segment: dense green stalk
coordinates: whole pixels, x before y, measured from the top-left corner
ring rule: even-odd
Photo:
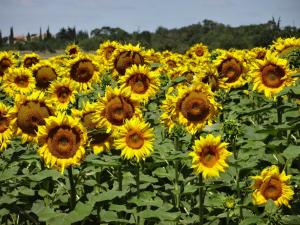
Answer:
[[[203,188],[204,186],[203,181],[203,177],[201,172],[199,175],[199,224],[202,225],[203,225],[203,220],[204,222],[203,215],[203,210],[204,204],[203,206],[204,200],[204,193]]]
[[[73,210],[75,208],[76,202],[76,191],[74,179],[72,171],[72,167],[69,167],[68,170],[68,174],[70,186],[70,210]]]

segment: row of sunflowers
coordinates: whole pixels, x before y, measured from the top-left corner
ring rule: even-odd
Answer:
[[[85,53],[75,44],[68,45],[64,54],[44,59],[36,53],[22,55],[14,51],[0,52],[0,138],[1,164],[3,179],[1,198],[11,191],[27,182],[26,189],[34,190],[34,194],[29,195],[33,203],[22,198],[14,192],[15,201],[3,200],[2,222],[8,224],[44,224],[57,224],[57,220],[53,220],[55,212],[68,218],[64,224],[91,224],[96,221],[100,224],[132,223],[141,224],[241,224],[263,223],[276,224],[277,219],[269,214],[269,209],[278,216],[295,214],[300,202],[294,190],[298,189],[299,169],[297,165],[299,130],[299,95],[297,91],[300,65],[290,59],[299,53],[300,39],[294,38],[279,39],[267,48],[260,47],[244,50],[209,49],[202,43],[195,44],[183,54],[167,51],[159,52],[136,45],[107,41],[101,44],[95,53]],[[61,194],[68,197],[56,207],[54,202],[45,204],[45,198],[35,193],[44,188],[49,195],[57,192],[62,182],[70,188]],[[123,205],[122,209],[111,209],[112,204],[92,199],[104,192],[117,195],[106,200]],[[141,199],[154,200],[155,186],[167,192],[160,196],[161,204],[140,204]],[[34,185],[28,179],[44,172],[48,173],[36,183],[48,182],[46,188]],[[273,124],[274,132],[262,137],[254,129]],[[81,208],[80,202],[90,205],[90,209],[75,220],[72,213]],[[274,152],[268,153],[270,140],[280,141],[281,147]],[[259,175],[248,169],[256,154],[260,155],[252,166],[261,171]],[[241,151],[246,147],[264,149],[259,154]],[[224,201],[223,211],[214,210],[219,206],[210,206],[215,201]],[[37,211],[38,206],[54,213],[52,217],[43,217],[44,211]],[[26,157],[24,163],[20,162],[19,150],[29,156],[34,154],[39,157]],[[135,182],[126,184],[125,174],[133,176]],[[12,165],[19,167],[9,176],[7,172]],[[254,140],[242,133],[246,129],[247,135],[252,128]],[[284,115],[284,111],[291,111],[294,116],[290,119]],[[61,175],[51,175],[51,168],[60,171]],[[277,161],[272,160],[260,161],[272,154]],[[15,212],[18,205],[26,208],[20,213]],[[268,205],[267,214],[259,208]],[[165,217],[156,212],[164,208]],[[91,180],[94,185],[84,188]],[[277,159],[282,154],[288,158]],[[212,199],[215,193],[220,199]],[[295,215],[292,220],[300,221]],[[167,179],[169,173],[175,174]],[[191,190],[186,193],[187,185]],[[240,162],[240,157],[247,159]],[[64,176],[66,169],[69,176]],[[248,176],[241,176],[246,171]],[[12,182],[15,177],[19,182]],[[53,185],[50,191],[49,182]]]

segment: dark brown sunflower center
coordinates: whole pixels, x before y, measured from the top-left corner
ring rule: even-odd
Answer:
[[[67,87],[61,86],[63,87],[59,87],[56,91],[57,95],[59,101],[63,103],[68,101],[69,98],[72,92],[71,91],[68,87]]]
[[[103,52],[104,50],[104,55],[107,61],[108,60],[109,60],[111,56],[115,49],[115,47],[111,46],[109,46],[105,48],[104,48]]]
[[[119,97],[115,97],[108,102],[105,109],[105,116],[112,124],[117,125],[121,125],[124,123],[125,119],[131,119],[134,113],[134,108],[132,104],[126,98],[118,96]]]
[[[212,91],[216,91],[218,88],[218,80],[216,76],[212,74],[210,74],[206,76],[202,79],[203,84],[204,83],[209,84],[209,87],[210,85]]]
[[[17,116],[17,124],[20,129],[25,133],[32,136],[36,136],[36,132],[38,128],[39,125],[43,125],[45,124],[45,120],[44,119],[48,117],[52,114],[50,110],[44,103],[35,101],[28,101],[23,104],[19,109]]]
[[[80,136],[79,132],[75,129],[67,126],[59,126],[61,127],[56,127],[49,131],[47,142],[48,147],[51,154],[58,158],[64,158],[64,159],[73,157],[78,149],[80,145]]]
[[[93,76],[95,71],[95,67],[91,61],[89,60],[83,60],[79,61],[72,66],[71,73],[71,78],[76,81],[78,82],[85,83],[89,81]]]
[[[195,54],[200,57],[203,56],[204,52],[202,48],[200,47],[198,47],[197,49],[196,47]]]
[[[195,122],[203,121],[209,115],[210,109],[210,105],[207,99],[203,94],[194,91],[190,93],[181,101],[180,108],[180,110],[184,117],[190,121]]]
[[[212,146],[207,146],[203,148],[201,153],[200,154],[200,159],[201,161],[205,166],[210,168],[214,166],[218,160],[219,159],[219,155],[217,150],[216,147]]]
[[[23,88],[28,87],[29,81],[29,80],[28,76],[23,75],[21,76],[16,77],[14,81],[16,84],[18,86]]]
[[[257,53],[256,59],[260,59],[263,60],[265,58],[266,52],[262,51],[261,51]]]
[[[7,58],[3,58],[0,62],[0,76],[3,76],[5,71],[12,65],[12,62]]]
[[[10,121],[7,117],[4,117],[6,116],[0,113],[0,133],[2,133],[8,129]]]
[[[126,69],[130,67],[134,64],[137,65],[144,64],[144,59],[139,53],[130,51],[126,51],[119,54],[120,55],[116,57],[114,64],[115,68],[119,74],[124,75],[126,71]]]
[[[262,187],[262,193],[265,198],[268,199],[276,200],[281,196],[282,192],[282,187],[281,183],[278,179],[272,178],[268,181],[268,182],[263,184]]]
[[[91,145],[98,145],[102,144],[106,141],[107,141],[111,134],[109,133],[108,133],[97,132],[93,133],[89,135],[89,139],[91,140]]]
[[[227,83],[231,83],[237,81],[242,73],[242,67],[238,61],[236,59],[232,58],[230,59],[228,59],[223,62],[222,63],[218,68],[218,71],[221,77],[227,77]]]
[[[130,130],[126,136],[126,143],[130,148],[137,149],[141,148],[144,144],[144,139],[143,135],[139,132],[134,130]]]
[[[47,89],[52,81],[56,79],[57,77],[57,75],[54,69],[48,66],[42,66],[35,72],[36,86],[41,89]]]
[[[129,84],[134,93],[142,94],[146,92],[148,90],[150,82],[150,79],[144,74],[137,73],[139,74],[135,74],[132,76],[130,78],[127,82],[127,84]]]
[[[74,55],[78,53],[78,52],[77,48],[73,47],[75,48],[71,48],[69,51],[69,54],[72,55]]]
[[[37,64],[39,61],[39,59],[35,57],[27,57],[24,61],[24,67],[28,68],[32,66],[33,65]]]
[[[167,64],[170,68],[174,68],[177,67],[177,63],[173,60],[169,60],[166,62]]]
[[[192,71],[187,71],[183,73],[182,76],[184,76],[189,82],[193,82],[192,81],[194,78],[194,72]]]
[[[83,126],[84,124],[84,127],[88,129],[92,129],[96,128],[96,123],[92,121],[94,120],[93,119],[94,111],[90,111],[92,112],[85,113],[82,117],[82,121],[81,119]]]
[[[277,65],[269,64],[263,68],[261,72],[262,74],[262,80],[265,86],[272,88],[277,88],[281,86],[284,81],[283,82],[282,77],[284,77],[285,73],[283,69]]]

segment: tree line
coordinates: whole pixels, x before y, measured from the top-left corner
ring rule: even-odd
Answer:
[[[174,29],[169,29],[162,27],[158,27],[155,32],[143,31],[135,31],[131,33],[125,31],[120,28],[114,28],[107,26],[93,29],[90,33],[81,30],[77,31],[75,27],[61,28],[57,34],[51,34],[49,26],[44,34],[40,28],[39,34],[32,34],[28,33],[25,37],[15,37],[13,27],[10,28],[10,35],[3,38],[0,30],[0,50],[14,50],[47,51],[54,52],[57,50],[65,48],[67,44],[73,43],[77,44],[83,49],[87,51],[92,51],[97,49],[101,43],[107,40],[115,40],[124,43],[140,44],[145,47],[154,49],[159,51],[168,50],[178,52],[184,52],[193,44],[201,42],[209,46],[210,49],[220,48],[225,49],[234,48],[241,49],[257,47],[265,47],[273,43],[271,42],[279,37],[285,38],[288,37],[300,37],[300,28],[293,26],[280,27],[280,19],[276,20],[273,18],[264,24],[246,25],[235,27],[227,25],[209,20],[205,20],[196,24]]]

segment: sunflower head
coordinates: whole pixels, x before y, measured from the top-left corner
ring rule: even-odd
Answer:
[[[45,60],[38,63],[32,67],[33,76],[35,77],[36,83],[36,87],[41,90],[45,90],[49,87],[50,83],[58,78],[59,74],[59,70],[55,65],[50,63],[50,62]]]
[[[288,185],[289,179],[290,181],[291,175],[287,176],[283,170],[280,174],[278,166],[273,165],[273,166],[267,168],[262,171],[261,175],[257,176],[253,176],[251,177],[255,182],[252,187],[255,190],[252,196],[254,204],[259,205],[264,204],[270,199],[274,201],[277,206],[285,205],[290,207],[289,202],[292,198],[294,194],[292,187]]]
[[[34,53],[29,53],[31,54],[25,54],[23,58],[23,67],[28,68],[29,68],[38,63],[39,63],[40,59],[40,56],[38,54]]]
[[[0,77],[3,77],[5,72],[9,69],[8,68],[12,67],[15,63],[15,61],[11,54],[10,54],[6,52],[0,52]]]
[[[145,65],[133,65],[132,67],[127,69],[126,72],[125,76],[122,76],[119,80],[120,85],[121,83],[121,88],[124,88],[129,87],[131,91],[132,95],[132,99],[142,102],[147,102],[149,98],[156,94],[158,90],[160,84],[159,75],[157,72],[149,70],[151,69]]]
[[[91,88],[92,84],[98,82],[100,78],[100,68],[99,66],[90,56],[82,54],[78,54],[75,58],[69,61],[67,65],[66,76],[70,77],[70,79],[71,79],[77,83],[78,91],[84,92],[88,92]]]
[[[194,45],[189,49],[187,50],[185,54],[190,58],[206,58],[204,57],[208,58],[210,54],[209,53],[208,47],[202,43],[198,43]]]
[[[98,51],[97,49],[97,54],[106,62],[108,62],[110,59],[115,50],[119,48],[121,46],[120,43],[116,42],[117,41],[113,41],[107,40],[109,41],[106,41],[101,44],[100,45]]]
[[[137,118],[133,118],[126,121],[124,126],[120,127],[118,132],[116,135],[115,143],[115,147],[121,151],[121,155],[126,159],[131,160],[135,160],[138,162],[146,159],[144,158],[149,157],[153,150],[153,145],[154,137],[153,130],[148,123],[144,122],[144,121]]]
[[[20,68],[10,68],[5,75],[3,79],[3,83],[2,87],[5,93],[6,92],[9,96],[13,97],[17,94],[28,94],[32,92],[34,90],[35,86],[35,79],[33,78],[31,70],[26,68],[18,67]]]
[[[13,136],[13,118],[11,112],[11,108],[0,102],[0,152],[4,150],[7,146]]]
[[[283,57],[287,55],[291,52],[295,50],[300,49],[300,38],[290,37],[292,38],[284,38],[286,39],[279,38],[275,41],[273,43],[270,47],[270,49],[273,53],[279,57]]]
[[[15,127],[17,135],[21,135],[23,142],[32,141],[36,141],[36,133],[39,125],[45,125],[45,118],[50,117],[48,116],[54,115],[54,111],[49,101],[45,99],[44,93],[40,92],[33,92],[30,96],[21,95],[17,95],[16,99],[16,103],[14,108],[12,112],[14,116],[15,123]]]
[[[224,172],[228,165],[226,161],[228,157],[233,153],[227,151],[227,147],[228,143],[222,142],[220,136],[215,137],[210,134],[204,138],[200,136],[200,139],[195,141],[193,148],[193,151],[189,155],[193,157],[192,162],[192,167],[197,175],[201,173],[204,178],[219,176],[219,172]]]
[[[61,78],[63,79],[56,80],[50,84],[48,92],[50,96],[50,100],[55,107],[60,110],[64,110],[68,108],[69,103],[74,103],[76,99],[75,98],[75,94],[77,93],[76,88],[76,83],[70,79],[68,78]]]
[[[81,52],[81,51],[78,45],[74,44],[70,44],[66,47],[65,51],[66,55],[71,56],[75,56],[79,53]]]
[[[288,67],[288,61],[284,59],[277,58],[275,55],[270,52],[269,51],[266,55],[264,60],[257,60],[255,64],[252,65],[250,73],[252,77],[253,83],[254,83],[253,90],[257,90],[259,92],[264,92],[266,97],[271,97],[282,90],[284,87],[292,85],[294,83],[294,79],[291,77],[293,73]]]
[[[161,117],[163,123],[165,123],[171,131],[174,126],[177,123],[185,127],[187,131],[193,134],[202,129],[207,124],[211,124],[218,111],[219,105],[215,102],[213,94],[208,86],[202,83],[198,83],[189,87],[185,86],[179,86],[177,90],[177,94],[170,93],[166,95],[166,99],[162,105],[163,113]]]
[[[117,127],[123,125],[126,119],[130,119],[134,116],[141,117],[141,111],[139,108],[139,102],[131,98],[131,92],[129,88],[121,89],[116,89],[118,88],[113,89],[107,86],[105,96],[100,98],[97,104],[95,115],[93,120],[98,123],[98,127],[107,127],[107,132],[111,132],[112,129]]]
[[[63,113],[58,113],[58,116],[51,116],[45,120],[45,124],[43,126],[39,126],[37,135],[38,141],[41,146],[38,151],[39,155],[44,159],[45,164],[49,167],[55,167],[61,170],[62,174],[64,171],[64,169],[73,165],[79,165],[81,161],[85,155],[85,151],[84,146],[87,140],[86,131],[84,127],[80,124],[79,120],[73,118]]]
[[[127,68],[129,68],[133,65],[143,65],[145,60],[144,59],[144,52],[142,48],[138,45],[134,46],[130,44],[126,45],[124,45],[114,50],[114,51],[110,58],[110,67],[112,68],[113,72],[113,76],[118,77],[116,76],[121,76],[125,74]]]
[[[200,82],[204,83],[210,86],[210,87],[213,92],[218,90],[220,85],[219,76],[218,72],[216,68],[210,64],[205,64],[197,74],[196,72],[196,75],[193,81],[197,83]]]

